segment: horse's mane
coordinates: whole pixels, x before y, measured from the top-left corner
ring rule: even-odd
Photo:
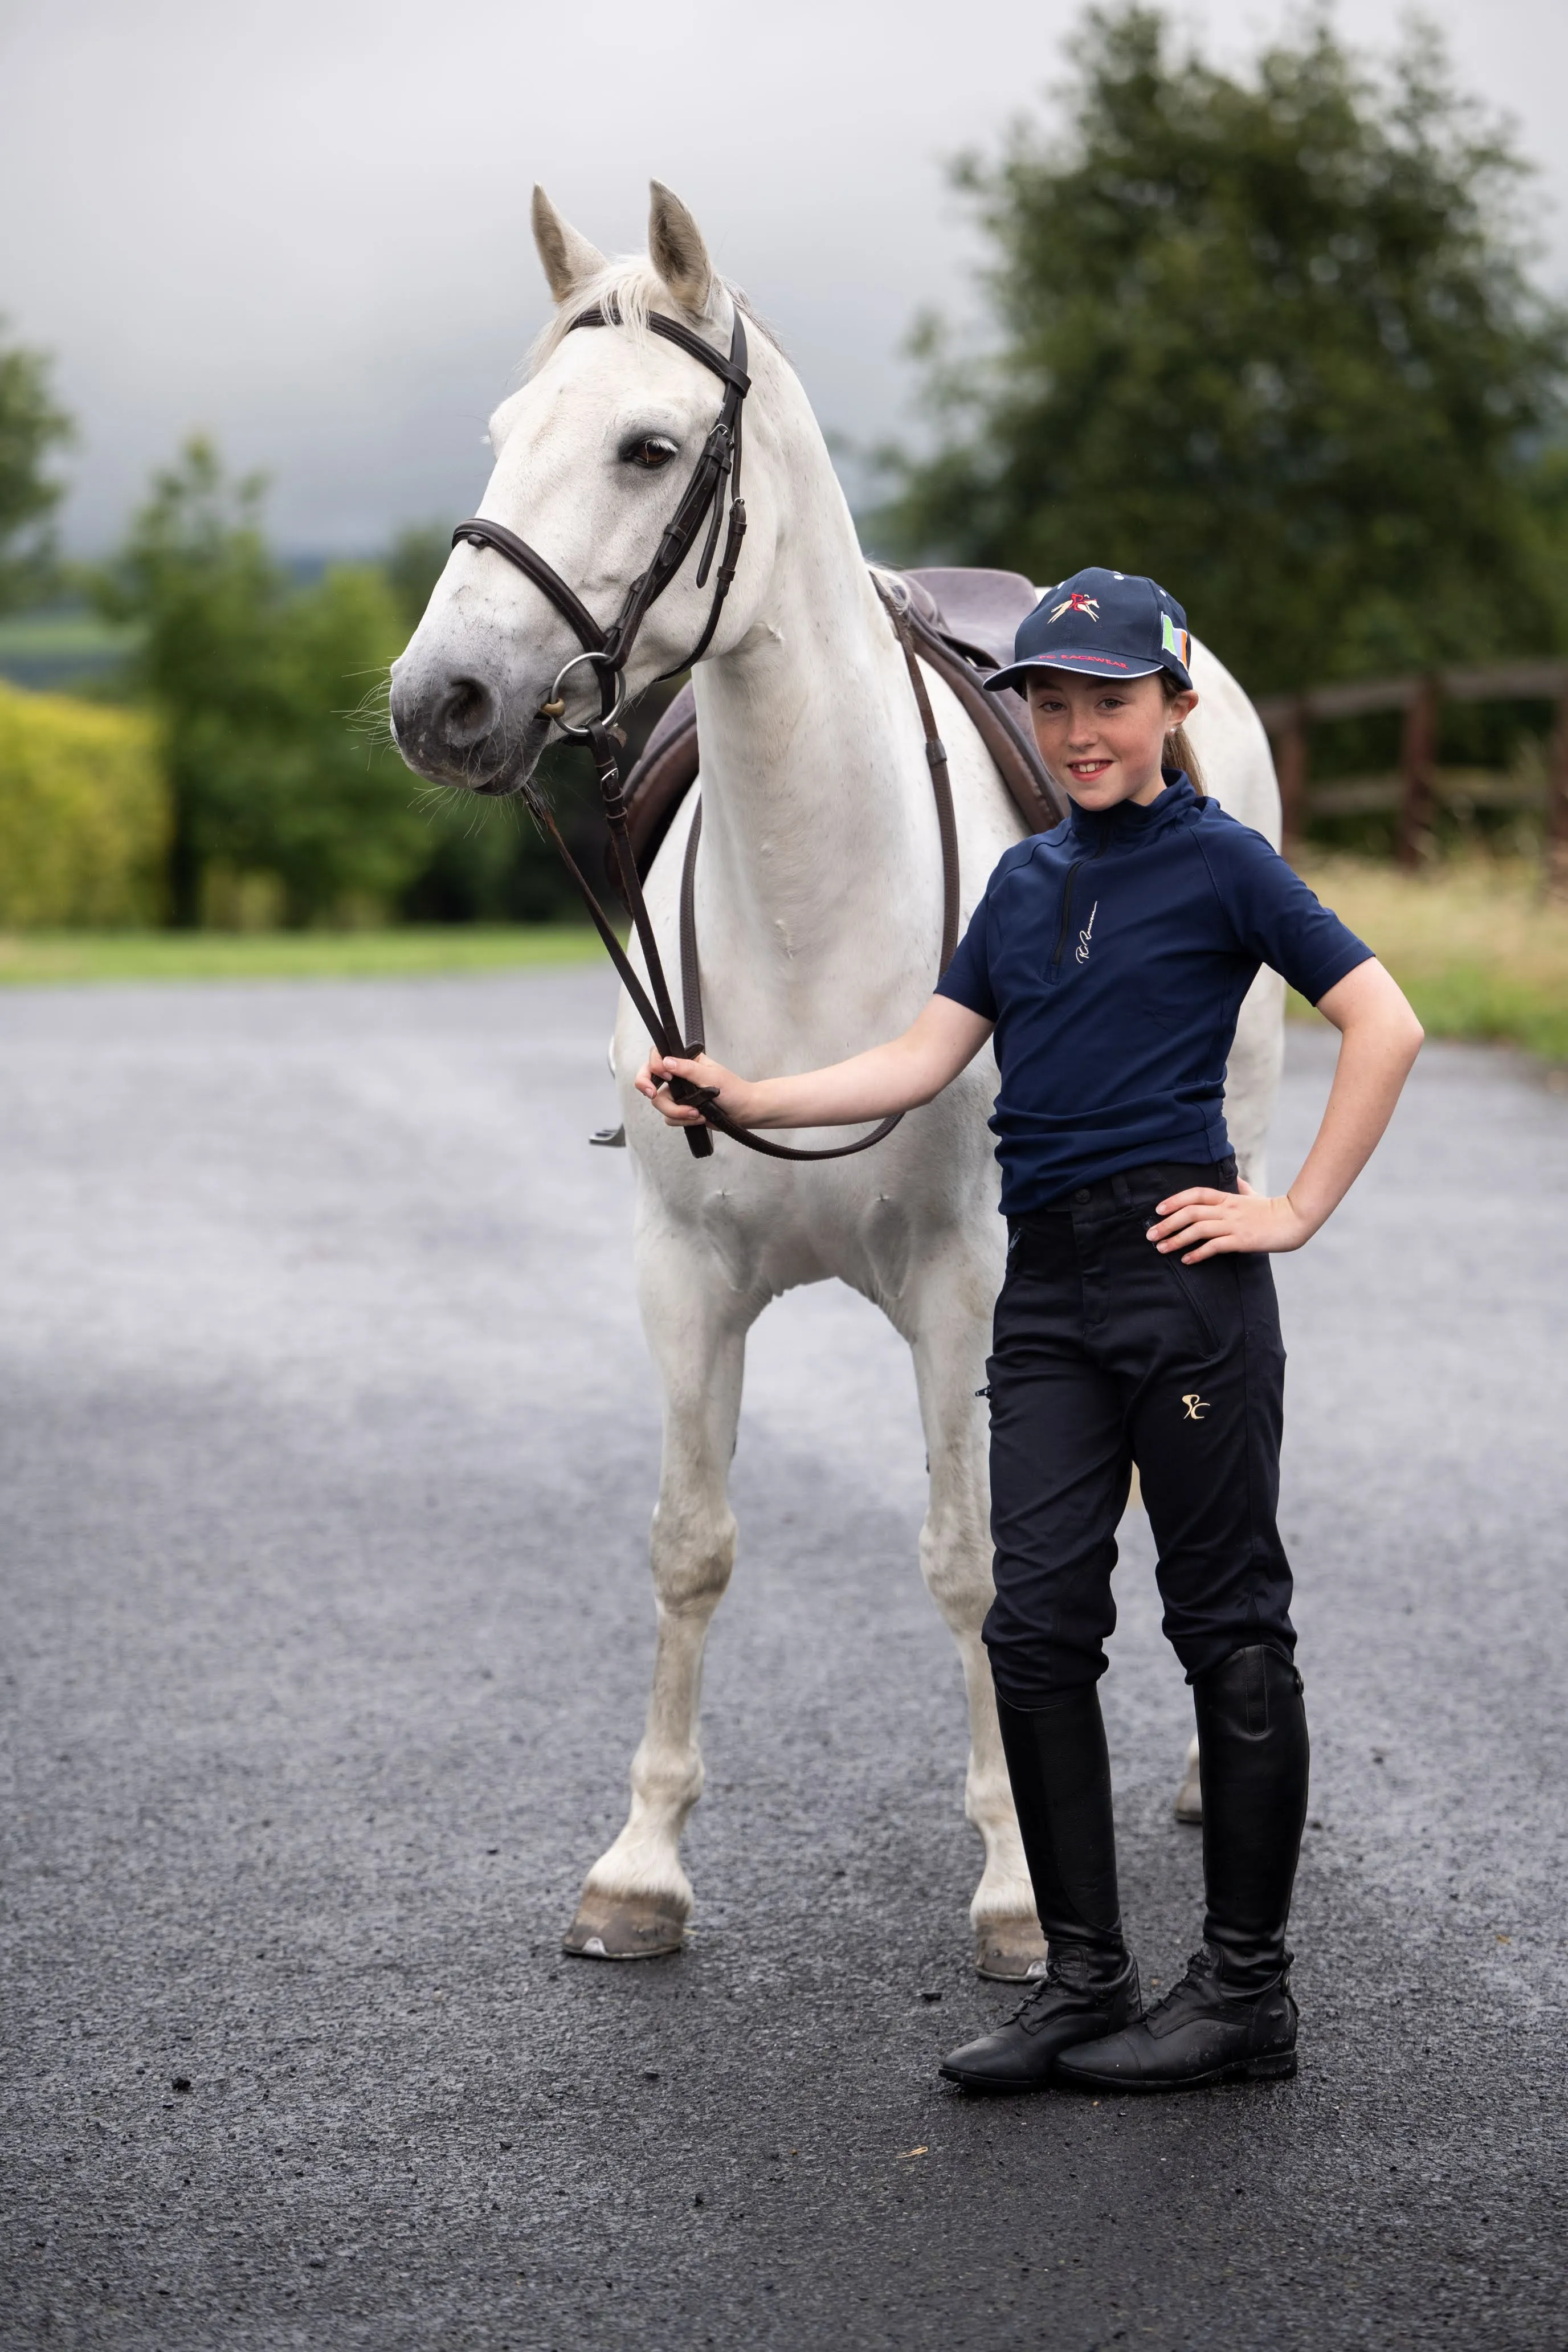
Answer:
[[[679,304],[646,255],[619,256],[573,292],[572,302],[558,310],[539,336],[529,356],[528,372],[536,373],[571,331],[574,320],[596,304],[613,308],[634,334],[646,334],[648,313],[659,309],[698,327],[712,323],[714,309],[711,299],[706,316],[694,317]],[[782,350],[777,335],[759,317],[740,288],[715,276],[713,282],[767,341]]]

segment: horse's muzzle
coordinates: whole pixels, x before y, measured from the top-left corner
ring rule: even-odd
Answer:
[[[532,772],[549,731],[549,721],[536,710],[521,721],[509,711],[497,691],[483,678],[468,671],[397,675],[395,669],[390,705],[394,734],[403,758],[411,768],[432,782],[495,796],[513,791]]]

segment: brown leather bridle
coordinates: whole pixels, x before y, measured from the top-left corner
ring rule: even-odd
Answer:
[[[706,521],[707,538],[695,577],[700,590],[712,570],[729,485],[729,523],[706,624],[694,648],[660,678],[694,667],[712,640],[736,569],[747,524],[741,486],[742,404],[750,385],[743,320],[736,305],[728,360],[679,322],[656,312],[647,315],[647,329],[690,354],[726,386],[720,413],[650,565],[631,582],[615,621],[605,630],[552,566],[521,537],[489,518],[470,518],[454,530],[451,544],[491,549],[524,572],[570,625],[584,648],[560,668],[542,712],[564,736],[591,747],[621,889],[646,960],[651,1000],[597,898],[566,846],[545,799],[531,783],[521,786],[533,814],[549,833],[653,1042],[662,1055],[693,1059],[704,1051],[695,929],[695,866],[701,808],[694,810],[682,871],[680,935],[685,1028],[679,1023],[628,835],[620,755],[626,740],[616,722],[624,705],[626,668],[646,614],[682,569]],[[884,597],[901,645],[924,730],[944,863],[943,929],[939,973],[956,949],[959,899],[956,830],[946,754],[903,615]],[[831,1160],[865,1150],[891,1132],[904,1114],[892,1114],[855,1142],[816,1150],[780,1145],[733,1120],[718,1103],[716,1091],[671,1076],[666,1082],[679,1104],[700,1107],[708,1125],[682,1129],[693,1156],[709,1156],[713,1149],[710,1127],[764,1156],[798,1160]],[[601,712],[584,726],[567,723],[563,686],[573,669],[585,663],[597,669]],[[598,304],[574,317],[568,331],[623,323],[615,308]]]
[[[669,677],[695,665],[711,642],[737,565],[747,523],[741,487],[742,403],[750,387],[744,325],[736,306],[728,360],[678,320],[652,312],[646,322],[650,331],[684,351],[724,382],[724,400],[689,483],[650,564],[627,588],[620,611],[607,630],[603,629],[575,593],[542,555],[504,526],[480,517],[458,525],[451,543],[491,548],[521,570],[550,600],[579,637],[583,650],[559,671],[544,710],[571,740],[591,741],[593,730],[566,723],[562,687],[571,669],[585,662],[599,668],[602,707],[598,726],[612,725],[624,700],[625,671],[647,611],[679,572],[706,519],[709,532],[697,573],[697,586],[703,589],[711,572],[723,510],[723,485],[729,478],[729,527],[706,625],[693,649],[661,677]],[[574,317],[567,331],[622,324],[615,307],[595,305]]]

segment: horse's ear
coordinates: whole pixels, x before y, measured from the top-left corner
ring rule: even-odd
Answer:
[[[689,313],[700,318],[706,313],[714,276],[705,244],[690,211],[667,186],[656,180],[650,182],[649,255],[656,270],[679,303]]]
[[[558,304],[565,304],[575,291],[606,267],[605,256],[559,215],[542,187],[536,184],[532,193],[531,214],[534,240],[552,297]]]

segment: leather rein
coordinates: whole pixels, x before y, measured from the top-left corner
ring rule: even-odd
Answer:
[[[454,530],[451,544],[491,549],[524,572],[568,623],[584,648],[560,669],[542,711],[568,739],[588,744],[595,762],[616,875],[645,959],[648,985],[645,988],[601,904],[567,847],[543,795],[530,783],[521,787],[531,812],[548,832],[647,1030],[661,1055],[690,1059],[703,1053],[703,1024],[695,922],[695,877],[701,823],[700,800],[694,808],[682,866],[679,926],[684,1025],[678,1019],[629,837],[621,758],[626,737],[616,722],[624,705],[626,667],[647,611],[679,572],[707,521],[707,536],[695,580],[701,590],[711,574],[729,485],[728,526],[706,624],[693,650],[654,683],[694,667],[710,644],[737,566],[747,523],[741,488],[742,403],[750,387],[744,325],[737,305],[728,360],[674,319],[650,312],[647,327],[695,358],[726,386],[720,413],[650,565],[629,584],[618,614],[605,630],[543,556],[503,525],[479,516]],[[946,969],[957,945],[960,887],[956,828],[947,757],[905,616],[878,583],[904,655],[922,726],[941,838],[943,870],[943,919],[939,973]],[[682,1129],[693,1157],[712,1153],[712,1128],[765,1157],[799,1160],[835,1160],[868,1149],[892,1132],[905,1114],[892,1114],[854,1142],[819,1149],[783,1146],[731,1118],[714,1090],[673,1076],[666,1081],[677,1103],[700,1108],[708,1125]],[[600,715],[584,726],[567,723],[563,687],[572,670],[585,663],[597,672],[600,688]],[[623,323],[614,308],[596,305],[573,320],[569,331]]]

